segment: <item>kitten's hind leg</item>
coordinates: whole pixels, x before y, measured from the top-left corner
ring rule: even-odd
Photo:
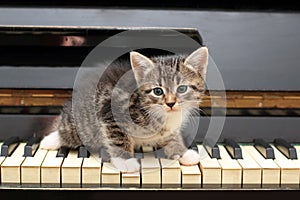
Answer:
[[[59,149],[62,145],[61,139],[58,131],[55,131],[53,132],[48,135],[44,137],[40,143],[40,147],[41,149],[54,150]]]

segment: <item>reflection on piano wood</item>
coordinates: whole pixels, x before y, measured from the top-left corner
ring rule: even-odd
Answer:
[[[261,146],[261,143],[236,143],[235,141],[220,143],[215,146],[219,152],[220,158],[214,158],[208,148],[199,142],[191,148],[197,149],[201,157],[200,165],[188,166],[181,166],[178,161],[166,159],[156,151],[150,151],[148,146],[141,150],[148,149],[138,157],[141,164],[140,171],[135,173],[122,173],[108,162],[101,158],[101,155],[89,155],[84,147],[79,150],[70,150],[63,148],[59,150],[44,150],[33,147],[39,142],[36,143],[13,140],[11,138],[1,143],[1,155],[0,159],[1,175],[1,185],[4,186],[41,187],[54,187],[58,188],[75,187],[81,187],[104,188],[108,187],[121,188],[150,188],[154,189],[163,188],[192,188],[196,189],[209,188],[299,188],[300,180],[300,144],[294,144],[292,145],[281,139],[277,140],[267,145],[274,152],[274,159],[267,158],[263,153],[266,147]],[[32,155],[24,152],[25,147],[32,150]],[[235,158],[236,152],[240,152],[239,160]],[[6,152],[5,149],[11,149]]]
[[[223,96],[223,92],[215,91],[210,91],[206,93],[200,106],[203,107],[216,107],[239,108],[283,108],[287,109],[292,108],[300,108],[300,92],[272,91],[226,91],[226,96]],[[62,106],[66,100],[71,99],[72,95],[72,90],[61,90],[57,89],[53,90],[48,89],[44,90],[34,89],[0,89],[0,106]]]

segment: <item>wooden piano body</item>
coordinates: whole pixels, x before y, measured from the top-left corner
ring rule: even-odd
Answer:
[[[275,12],[248,12],[168,10],[131,10],[100,8],[28,8],[16,7],[6,8],[2,7],[0,11],[0,138],[1,142],[12,136],[18,136],[27,141],[33,134],[42,135],[50,122],[55,119],[63,103],[72,96],[72,89],[77,70],[85,56],[100,42],[109,37],[124,30],[149,27],[154,27],[164,29],[175,29],[195,39],[201,45],[208,45],[212,57],[217,65],[226,86],[226,106],[220,101],[222,92],[218,87],[212,88],[206,95],[201,107],[206,114],[201,117],[201,121],[194,141],[202,142],[212,116],[212,107],[219,113],[214,118],[224,117],[224,108],[227,108],[224,127],[218,141],[222,142],[227,138],[232,138],[241,143],[250,143],[257,138],[262,138],[271,143],[276,138],[283,138],[292,143],[300,143],[299,129],[300,117],[300,89],[299,68],[300,36],[299,13]],[[299,191],[299,187],[251,188],[199,188],[195,189],[153,188],[149,189],[139,188],[130,189],[126,188],[86,188],[45,188],[1,185],[0,195],[33,195],[46,197],[52,194],[65,194],[75,198],[85,198],[85,194],[95,199],[102,195],[120,197],[125,191],[128,195],[145,196],[159,195],[162,199],[174,194],[184,198],[186,194],[193,195],[220,197],[225,194],[235,194],[239,197],[246,194],[251,196],[273,193],[277,195],[284,191],[289,191],[289,196]],[[61,39],[67,36],[78,36],[90,41],[84,45],[78,46],[61,45]],[[208,70],[208,81],[213,82],[213,78]]]

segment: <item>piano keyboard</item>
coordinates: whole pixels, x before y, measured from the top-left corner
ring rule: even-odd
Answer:
[[[138,156],[141,164],[140,171],[135,173],[122,173],[103,159],[94,155],[89,155],[85,148],[77,150],[70,150],[63,148],[59,150],[44,150],[38,148],[38,140],[26,142],[20,142],[14,137],[0,143],[1,149],[0,160],[1,174],[1,185],[15,185],[27,187],[78,187],[87,188],[91,187],[96,188],[118,187],[125,188],[131,187],[136,188],[271,188],[288,187],[299,188],[300,180],[300,144],[290,144],[283,140],[279,139],[270,144],[258,139],[253,143],[237,143],[232,140],[227,140],[222,143],[216,145],[212,148],[204,144],[197,144],[193,147],[200,153],[201,159],[199,165],[191,166],[183,166],[177,161],[170,160],[163,158],[153,151],[150,147],[142,147],[142,156]]]

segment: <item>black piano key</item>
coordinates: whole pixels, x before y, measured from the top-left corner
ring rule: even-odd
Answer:
[[[62,147],[58,150],[57,157],[61,157],[66,158],[70,149],[67,147],[63,147],[65,146]]]
[[[24,155],[22,156],[27,157],[33,157],[33,156],[37,149],[39,145],[39,143],[41,140],[41,138],[39,137],[32,137],[27,143],[24,148]]]
[[[155,148],[155,157],[158,158],[166,158],[166,155],[163,149],[164,148],[160,149]]]
[[[284,154],[287,158],[292,159],[297,159],[297,153],[295,148],[285,140],[281,138],[277,138],[274,140],[274,144],[279,151]]]
[[[190,149],[194,150],[194,151],[198,152],[198,149],[197,144],[199,144],[199,142],[192,142],[191,146],[190,144]]]
[[[4,142],[1,147],[1,154],[0,156],[10,156],[13,151],[15,150],[18,145],[19,141],[20,143],[20,138],[18,137],[11,137],[9,138],[5,141]]]
[[[242,151],[241,147],[232,139],[229,138],[225,139],[224,140],[224,145],[227,150],[232,158],[235,159],[240,159],[244,158],[242,156]]]
[[[134,157],[138,159],[142,159],[144,157],[143,154],[142,149],[141,148],[137,148],[136,150],[135,148]]]
[[[267,159],[274,159],[275,157],[273,148],[265,141],[262,139],[255,139],[254,142],[254,147]]]
[[[204,144],[204,147],[206,151],[207,151],[211,158],[221,159],[220,152],[218,145],[216,144],[213,146],[212,146],[208,144]]]
[[[88,151],[87,147],[83,146],[80,146],[78,152],[78,157],[81,158],[88,158],[90,156],[90,152]]]
[[[100,148],[99,151],[99,155],[101,158],[103,162],[109,162],[110,158],[110,156],[106,148]]]

